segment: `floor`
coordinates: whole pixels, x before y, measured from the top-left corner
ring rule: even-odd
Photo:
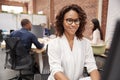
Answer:
[[[0,47],[0,80],[7,80],[12,78],[18,75],[19,73],[20,72],[16,71],[6,68],[6,70],[4,67],[6,54],[4,49],[3,51]],[[41,78],[40,74],[36,74],[33,76],[27,77],[31,80],[41,80],[40,78]],[[46,80],[47,79],[42,79],[42,80]],[[28,72],[27,71],[27,73],[28,73]]]
[[[5,58],[6,54],[5,55],[5,50],[0,49],[0,80],[7,80],[13,77],[15,77],[18,73],[18,71],[16,71],[9,69],[6,68],[5,70],[4,66],[5,62]]]

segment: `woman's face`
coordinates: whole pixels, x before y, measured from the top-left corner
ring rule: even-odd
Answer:
[[[71,10],[65,14],[63,24],[64,28],[64,32],[65,34],[74,35],[79,27],[80,20],[78,16],[78,13],[76,11],[72,10]]]
[[[90,24],[89,28],[91,31],[92,33],[93,31],[94,25],[90,20]]]
[[[90,21],[90,28],[93,29],[94,28],[94,24]]]

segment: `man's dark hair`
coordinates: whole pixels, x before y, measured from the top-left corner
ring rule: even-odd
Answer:
[[[21,26],[23,27],[27,24],[31,22],[27,19],[22,19],[21,22]]]

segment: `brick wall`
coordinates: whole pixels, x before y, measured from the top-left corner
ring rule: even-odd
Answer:
[[[93,19],[91,18],[97,17],[98,11],[98,0],[50,0],[53,1],[54,5],[54,10],[53,8],[54,14],[51,14],[55,16],[53,16],[54,18],[53,19],[55,19],[55,17],[59,10],[64,6],[70,4],[77,4],[81,6],[85,11],[87,14],[88,19]],[[36,11],[38,11],[42,10],[44,13],[45,14],[49,17],[50,15],[50,5],[49,0],[37,0],[36,4],[37,6],[36,7]],[[51,20],[53,21],[55,20]]]
[[[49,23],[53,22],[52,23],[55,21],[55,17],[56,15],[63,6],[70,4],[77,4],[81,6],[85,11],[89,20],[90,20],[96,17],[97,19],[98,17],[98,0],[50,0],[54,5],[54,7],[51,7],[55,9],[52,9],[52,14],[50,14],[51,12],[50,13],[51,8],[50,10],[50,4],[49,0],[37,0],[36,7],[36,11],[42,10],[44,13],[45,14],[48,16],[49,22]],[[102,16],[102,21],[101,19],[102,23],[101,24],[103,35],[104,36],[105,36],[106,24],[107,19],[107,15],[108,1],[110,0],[103,0]],[[88,26],[87,24],[86,26]],[[50,17],[51,16],[53,17]]]
[[[85,11],[87,14],[88,19],[90,19],[94,17],[97,17],[98,1],[99,0],[60,0],[58,1],[56,0],[55,5],[55,14],[57,14],[60,9],[64,6],[70,4],[77,4],[81,6]]]
[[[45,15],[46,14],[48,17],[49,15],[50,5],[49,4],[49,0],[36,0],[36,11],[43,11]]]

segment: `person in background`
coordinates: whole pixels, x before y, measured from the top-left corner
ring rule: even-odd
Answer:
[[[100,26],[99,22],[97,18],[95,18],[91,20],[94,27],[93,28],[92,43],[93,44],[98,44],[103,43],[103,36]]]
[[[38,41],[36,36],[32,33],[30,31],[32,27],[32,26],[31,22],[27,19],[23,19],[22,18],[21,23],[22,28],[19,30],[18,30],[11,32],[10,37],[20,37],[21,40],[26,49],[29,51],[31,50],[32,42],[38,49],[42,49],[44,45],[45,44],[43,44]]]
[[[55,35],[55,27],[54,23],[50,23],[50,35]]]
[[[42,26],[44,31],[43,30],[43,35],[44,37],[48,37],[50,34],[49,30],[46,23],[42,23],[41,26]]]
[[[90,43],[85,39],[84,39],[82,34],[85,28],[86,20],[87,17],[86,14],[83,9],[79,6],[75,4],[70,4],[72,5],[68,5],[62,8],[58,15],[56,17],[56,23],[57,37],[49,42],[48,47],[48,53],[50,69],[51,72],[49,78],[48,76],[48,80],[78,80],[82,78],[83,78],[83,71],[84,67],[86,67],[88,72],[89,72],[91,80],[100,80],[100,76],[98,71],[97,68],[96,63],[94,58],[92,49]]]
[[[85,29],[83,33],[83,35],[91,44],[92,39],[93,29],[94,27],[92,22],[90,21],[92,20],[87,19],[86,22]]]

